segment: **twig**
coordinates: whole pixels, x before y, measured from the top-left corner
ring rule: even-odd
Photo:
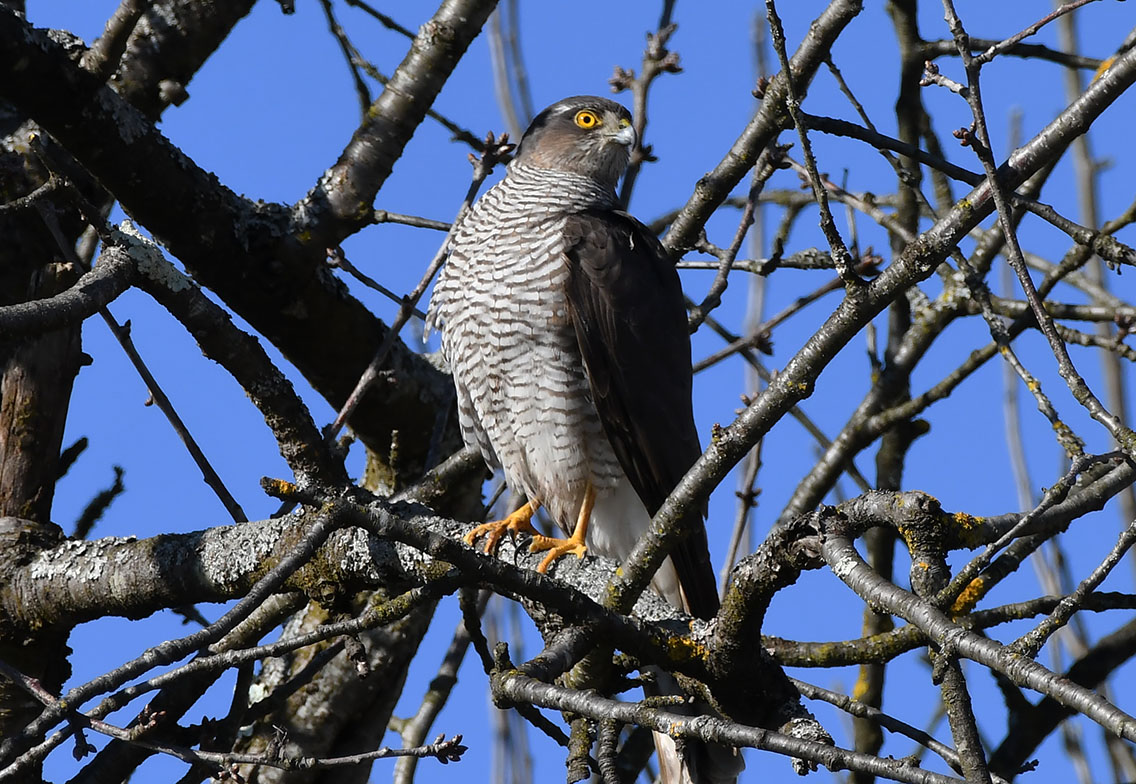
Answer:
[[[647,34],[647,43],[641,63],[641,73],[637,77],[634,71],[617,66],[609,82],[615,94],[630,89],[633,97],[633,127],[636,133],[636,141],[619,195],[619,203],[626,209],[643,162],[655,161],[650,145],[643,144],[648,120],[648,94],[655,79],[663,73],[681,73],[678,54],[667,49],[666,45],[678,26],[670,21],[673,4],[664,4],[659,26],[655,32]]]
[[[992,45],[980,54],[974,57],[974,62],[980,66],[991,61],[994,57],[1008,50],[1025,38],[1034,35],[1044,26],[1050,22],[1078,8],[1096,0],[1072,0],[1057,8],[1052,12],[1018,33],[996,44]]]
[[[347,5],[353,7],[358,8],[373,17],[384,26],[402,35],[411,40],[415,39],[415,34],[410,30],[399,24],[391,17],[378,11],[369,4],[360,0],[345,0]]]
[[[504,9],[499,5],[490,17],[489,32],[489,46],[491,58],[494,90],[498,104],[504,117],[509,134],[519,139],[531,120],[531,105],[528,111],[518,106],[514,91],[515,62],[513,58],[519,50],[516,42],[517,30],[511,26],[507,32],[504,27]],[[510,15],[510,23],[516,18]]]
[[[320,770],[355,765],[379,759],[404,756],[433,757],[444,763],[458,761],[467,749],[461,742],[463,736],[457,735],[447,741],[441,734],[432,744],[413,748],[395,749],[383,747],[373,751],[354,755],[326,758],[300,757],[287,757],[276,754],[244,754],[233,752],[209,752],[140,738],[140,734],[151,727],[141,724],[127,730],[73,711],[70,715],[70,722],[83,728],[89,728],[113,738],[172,756],[187,762],[206,763],[219,767],[241,764],[261,765],[287,770]],[[62,710],[61,701],[48,693],[33,679],[28,678],[1,660],[0,672],[21,686],[51,710]],[[6,777],[0,772],[0,779]]]
[[[97,493],[85,507],[76,522],[72,535],[73,539],[85,539],[89,534],[95,523],[102,517],[106,510],[116,497],[125,491],[125,486],[122,481],[124,471],[121,466],[116,465],[112,467],[115,477],[111,486]]]
[[[310,559],[316,550],[342,522],[333,507],[329,512],[318,517],[292,551],[255,584],[243,598],[211,625],[185,637],[166,641],[148,649],[140,656],[83,684],[71,688],[54,707],[47,708],[18,734],[0,741],[0,764],[10,760],[15,753],[30,740],[36,739],[62,719],[67,711],[73,710],[94,696],[119,687],[128,680],[154,667],[175,661],[188,653],[220,638],[248,616],[294,572]],[[36,757],[25,754],[21,759],[24,763],[36,761]]]
[[[315,482],[334,487],[346,484],[347,478],[342,459],[326,446],[307,407],[290,382],[276,366],[256,339],[236,327],[228,313],[202,293],[199,287],[169,262],[154,242],[141,236],[128,221],[111,233],[111,240],[128,250],[138,269],[138,285],[173,316],[197,342],[205,356],[221,365],[237,381],[264,418],[276,440],[280,452],[299,483]]]
[[[758,473],[762,465],[761,456],[764,440],[762,438],[756,445],[746,460],[744,471],[739,483],[740,490],[736,493],[739,502],[734,526],[732,530],[726,557],[719,578],[719,595],[724,595],[729,585],[730,574],[737,560],[745,533],[749,530],[748,523],[760,492],[755,486]]]
[[[920,86],[926,86],[935,85],[946,88],[952,92],[966,97],[967,89],[964,85],[941,74],[937,65],[930,61],[926,61],[924,75],[920,82]]]
[[[930,604],[879,578],[861,558],[847,537],[828,533],[822,543],[824,557],[835,574],[859,596],[916,625],[938,646],[947,646],[952,654],[975,661],[1010,678],[1013,682],[1037,691],[1078,712],[1112,732],[1131,740],[1136,740],[1136,720],[1090,690],[1073,684],[1037,663],[1019,656],[1013,656],[1004,646],[962,628]]]
[[[675,257],[694,244],[709,218],[751,168],[756,157],[781,131],[787,118],[785,108],[786,84],[790,76],[802,86],[808,84],[834,41],[861,10],[862,4],[851,0],[836,0],[829,4],[812,24],[808,35],[794,55],[791,71],[778,73],[770,81],[759,109],[727,153],[711,172],[701,179],[690,199],[676,214],[664,239],[664,244]]]
[[[736,339],[723,349],[693,364],[693,372],[697,373],[741,351],[755,347],[769,353],[769,342],[774,328],[827,294],[840,289],[843,285],[841,279],[837,277],[808,294],[799,297],[769,319],[757,325],[750,335]],[[858,263],[856,270],[859,274],[865,274],[875,269],[882,260],[878,257],[869,255]]]
[[[765,184],[775,171],[782,166],[781,160],[784,153],[784,147],[774,144],[764,150],[755,165],[753,180],[742,215],[729,248],[720,252],[718,272],[702,302],[691,310],[688,319],[688,327],[692,333],[704,322],[709,313],[721,304],[721,297],[728,284],[728,274],[754,219],[757,198]]]
[[[805,698],[824,701],[856,717],[870,720],[891,731],[908,737],[937,754],[958,773],[962,774],[962,767],[957,752],[927,733],[856,699],[797,679],[791,681]],[[999,777],[994,778],[1000,784],[1006,784],[1005,780]]]
[[[733,270],[743,271],[762,277],[768,276],[780,268],[806,270],[825,270],[834,269],[830,254],[815,248],[811,248],[795,252],[790,256],[748,259],[735,259],[729,267]],[[721,261],[684,260],[677,263],[675,268],[697,270],[720,270]]]
[[[524,117],[531,119],[534,115],[534,109],[527,69],[525,65],[520,40],[519,32],[521,28],[519,19],[520,7],[519,0],[507,0],[509,33],[506,37],[507,49],[511,70],[516,86],[516,92],[520,102],[520,109]]]
[[[349,261],[341,247],[329,248],[327,253],[329,266],[342,269],[368,287],[378,292],[389,299],[401,305],[403,302],[403,298],[362,272]],[[414,307],[411,315],[425,322],[426,315],[420,310]]]
[[[1101,165],[1094,157],[1089,131],[1072,143],[1072,159],[1081,219],[1091,231],[1100,226],[1098,190],[1100,183]],[[1100,353],[1100,359],[1108,407],[1115,412],[1121,421],[1129,421],[1127,381],[1117,358],[1110,353]],[[1069,51],[1077,52],[1078,40],[1075,15],[1067,14],[1060,18],[1057,30],[1059,43]],[[1122,525],[1136,519],[1136,489],[1130,488],[1120,495],[1119,508]],[[1066,68],[1063,73],[1067,101],[1074,101],[1084,88],[1080,72],[1073,68]],[[1089,278],[1103,289],[1108,290],[1108,282],[1100,259],[1093,261],[1087,273]],[[1097,334],[1106,339],[1115,335],[1112,325],[1102,324],[1097,327]],[[1136,778],[1136,770],[1131,770],[1129,775],[1119,777]],[[1136,558],[1132,564],[1136,568]]]
[[[1004,186],[998,178],[991,150],[990,139],[983,108],[978,77],[981,64],[970,56],[966,42],[966,33],[951,0],[943,0],[949,27],[956,40],[967,73],[968,85],[966,96],[974,117],[974,138],[964,132],[962,139],[971,141],[971,146],[983,165],[1007,245],[1008,258],[1016,273],[1036,318],[1041,331],[1046,338],[1057,361],[1059,374],[1066,382],[1073,396],[1089,413],[1092,417],[1106,428],[1122,449],[1136,456],[1136,434],[1099,402],[1073,364],[1067,350],[1041,300],[1026,267],[1011,221],[1011,212]]]
[[[320,0],[328,25],[329,30],[337,42],[350,70],[360,105],[361,116],[366,117],[372,101],[368,87],[360,72],[358,61],[362,59],[335,16],[330,0]]]
[[[446,703],[457,680],[458,671],[472,640],[464,620],[458,624],[438,671],[430,683],[428,691],[415,715],[405,720],[400,729],[400,735],[405,748],[420,745]],[[396,762],[393,777],[394,784],[412,784],[418,757],[407,757]],[[476,600],[482,612],[491,594],[488,591],[481,591]]]
[[[828,449],[833,443],[798,405],[794,405],[789,411],[789,415],[796,419],[817,442],[823,448]],[[743,358],[754,370],[764,383],[768,384],[776,377],[758,359],[752,350],[747,348],[739,352]],[[709,317],[705,324],[721,337],[732,344],[737,342],[740,338],[729,331],[712,317]],[[850,459],[844,469],[852,480],[864,491],[870,490],[871,486]]]
[[[0,307],[0,337],[6,341],[29,335],[39,334],[82,321],[97,312],[129,288],[135,277],[133,261],[127,253],[114,246],[104,246],[97,264],[85,273],[68,289],[52,297]]]
[[[1136,520],[1121,533],[1118,541],[1103,562],[1096,567],[1090,575],[1081,582],[1073,593],[1061,600],[1057,607],[1037,627],[1008,646],[1011,651],[1033,658],[1051,635],[1064,626],[1077,610],[1081,608],[1085,600],[1108,575],[1126,553],[1136,542]]]
[[[962,780],[926,771],[897,760],[889,760],[834,747],[821,743],[706,716],[690,717],[641,704],[628,703],[606,698],[594,693],[584,693],[537,681],[515,670],[497,670],[491,680],[494,697],[516,704],[529,703],[599,719],[613,719],[622,723],[644,726],[678,736],[740,747],[758,748],[807,760],[834,770],[843,769],[865,770],[893,780],[915,784],[937,784],[958,783]]]
[[[1044,45],[1019,43],[1008,48],[1003,54],[1025,58],[1033,58],[1056,63],[1072,68],[1094,72],[1103,64],[1100,59],[1055,50]],[[933,59],[941,56],[957,54],[957,43],[953,40],[920,41],[923,59]],[[969,42],[971,52],[979,52],[1001,43],[995,40],[970,37]]]
[[[766,10],[770,28],[772,44],[780,62],[782,71],[786,76],[786,103],[790,116],[797,131],[814,195],[821,213],[821,227],[830,247],[837,272],[849,287],[862,283],[853,269],[853,260],[837,230],[828,203],[827,193],[822,185],[800,106],[800,99],[793,79],[786,48],[785,36],[781,21],[777,13],[775,0],[766,0]]]
[[[917,627],[906,625],[897,629],[851,640],[818,642],[791,640],[762,635],[762,643],[780,664],[787,667],[824,668],[872,663],[887,663],[910,651],[927,644],[927,638]],[[1033,599],[970,612],[955,619],[960,626],[972,630],[982,630],[1051,612],[1062,598],[1058,596],[1042,596]],[[1136,609],[1136,597],[1127,594],[1098,592],[1087,597],[1083,610],[1095,612],[1104,612],[1114,609],[1129,610]]]
[[[466,128],[461,126],[438,112],[432,108],[426,109],[426,115],[440,124],[451,133],[453,140],[462,142],[479,153],[486,153],[486,148],[484,140]],[[352,58],[353,65],[359,68],[385,87],[389,85],[391,79],[379,70],[371,63],[360,56]],[[507,155],[502,159],[507,161]]]
[[[448,232],[452,224],[422,217],[391,212],[386,210],[375,210],[372,216],[373,223],[379,224],[388,222]]]

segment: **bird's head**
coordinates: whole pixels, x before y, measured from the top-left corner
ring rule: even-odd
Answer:
[[[589,177],[613,188],[626,169],[636,138],[629,111],[621,105],[609,99],[593,96],[577,96],[564,99],[550,106],[537,115],[523,136],[515,158],[521,164],[571,172]]]

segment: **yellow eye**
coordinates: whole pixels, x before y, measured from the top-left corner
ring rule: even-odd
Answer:
[[[631,125],[631,121],[625,118],[621,118],[619,122],[620,128],[626,128]]]
[[[581,110],[575,115],[574,120],[577,126],[584,129],[590,129],[599,126],[601,122],[600,118],[594,112],[587,110]]]

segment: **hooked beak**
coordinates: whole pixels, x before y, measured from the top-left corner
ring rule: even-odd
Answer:
[[[612,135],[612,139],[617,143],[629,147],[633,147],[636,141],[636,133],[633,126],[629,125],[620,128],[617,132]]]

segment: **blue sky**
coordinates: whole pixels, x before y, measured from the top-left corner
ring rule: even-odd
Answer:
[[[343,60],[315,1],[299,0],[296,15],[283,16],[275,2],[260,2],[188,87],[190,100],[165,112],[161,128],[181,149],[235,190],[253,198],[290,203],[302,197],[338,155],[359,119],[359,105]],[[84,327],[84,350],[95,359],[77,381],[66,442],[86,435],[92,444],[57,491],[54,519],[67,529],[91,496],[112,480],[111,465],[124,466],[126,489],[93,534],[147,537],[163,531],[188,531],[227,523],[227,516],[172,433],[99,319]],[[672,47],[681,54],[684,73],[660,77],[652,92],[648,138],[660,160],[641,172],[630,211],[647,221],[685,202],[698,178],[717,163],[755,110],[751,18],[759,4],[678,2]],[[260,476],[288,476],[272,438],[236,383],[208,360],[168,315],[139,292],[128,292],[110,307],[120,321],[129,319],[140,351],[249,517],[267,516],[277,505],[258,490]],[[928,491],[953,510],[995,514],[1018,509],[1003,434],[1001,367],[992,363],[925,415],[933,430],[912,449],[905,486]],[[522,43],[537,109],[572,93],[606,94],[613,65],[639,68],[645,33],[657,23],[659,3],[522,3]],[[379,195],[376,207],[443,220],[451,219],[469,183],[468,151],[427,119]],[[882,133],[893,133],[897,57],[883,5],[871,2],[834,49],[834,60]],[[984,71],[983,90],[998,156],[1008,148],[1007,117],[1017,107],[1028,139],[1066,105],[1060,67],[1001,57]],[[772,606],[765,631],[801,640],[858,637],[861,604],[828,573],[811,573]],[[442,237],[434,232],[381,224],[350,239],[343,247],[354,264],[399,293],[413,288]],[[75,677],[85,681],[165,637],[185,633],[176,617],[164,613],[143,621],[108,620],[83,626],[73,634]],[[435,726],[437,732],[464,733],[471,750],[457,767],[421,763],[419,781],[449,781],[488,770],[490,751],[485,683],[471,654],[454,698]],[[755,527],[760,539],[817,456],[816,446],[798,424],[787,417],[766,439]],[[478,134],[505,128],[494,98],[487,38],[480,36],[434,105],[437,110]],[[1136,169],[1129,143],[1134,104],[1128,96],[1107,112],[1092,132],[1095,150],[1112,164],[1102,177],[1101,215],[1111,218],[1131,202]],[[837,357],[803,407],[829,435],[835,435],[868,386],[870,370],[862,336]],[[895,173],[878,154],[861,144],[817,136],[819,167],[854,191],[889,192]],[[1028,334],[1018,342],[1023,359],[1093,450],[1106,451],[1106,435],[1073,404],[1040,337]],[[712,424],[732,421],[743,387],[741,366],[732,361],[696,377],[696,409],[704,441]],[[28,17],[38,26],[65,27],[91,42],[118,3],[105,0],[29,0]],[[957,6],[973,37],[1004,38],[1050,10],[1047,2],[982,3],[963,0]],[[953,325],[912,379],[916,393],[932,385],[989,337],[980,319]],[[1085,54],[1105,57],[1132,26],[1131,4],[1110,1],[1092,4],[1078,14]],[[1078,523],[1079,534],[1066,540],[1073,575],[1086,574],[1114,543],[1120,520],[1113,506]],[[348,7],[337,11],[359,49],[387,74],[402,60],[407,41]],[[896,668],[884,706],[917,726],[929,716],[937,698],[922,666]],[[443,603],[396,715],[413,712],[456,624],[456,602]],[[1021,400],[1035,489],[1051,484],[1062,470],[1060,452],[1029,398]],[[976,171],[981,167],[945,134],[971,121],[966,102],[940,88],[924,90],[952,161]],[[833,293],[775,331],[770,367],[781,367],[835,306]],[[828,280],[819,274],[783,270],[769,283],[769,314]],[[714,495],[709,523],[716,562],[721,561],[735,512],[732,477]],[[856,119],[829,76],[821,73],[803,106],[809,112]],[[805,0],[781,4],[790,46],[794,47],[825,3]],[[1069,246],[1065,237],[1029,218],[1022,229],[1026,246],[1056,258]],[[1061,164],[1042,198],[1075,218],[1071,166]],[[716,316],[738,330],[750,282],[737,273]],[[750,780],[795,781],[786,762],[750,752]],[[1037,595],[1029,568],[999,588],[988,605]],[[824,247],[813,212],[800,219],[787,248]],[[983,715],[1002,715],[1001,701],[988,676],[971,681]],[[433,3],[384,6],[405,26],[415,30],[433,10]],[[540,780],[561,777],[562,753],[538,738]],[[792,673],[831,688],[850,690],[855,670]],[[1071,773],[1052,747],[1040,753],[1049,763],[1031,782],[1066,781]],[[921,13],[922,32],[927,39],[948,37],[940,6],[931,3]],[[739,215],[726,209],[706,229],[713,242],[727,245]],[[872,246],[888,260],[887,237],[859,216],[860,247]],[[810,704],[842,746],[849,743],[846,717]],[[78,767],[62,749],[48,763],[48,779],[65,781]],[[137,780],[175,780],[183,767],[152,760]],[[335,413],[278,359],[299,385],[319,422],[331,421]],[[1072,356],[1094,389],[1100,389],[1097,356],[1075,349]],[[687,293],[700,300],[714,273],[688,270],[683,278]],[[386,319],[395,308],[374,293],[352,285],[355,294]],[[1122,565],[1102,588],[1132,590],[1132,570]],[[719,339],[699,332],[693,349],[696,359],[721,347]],[[192,719],[223,711],[223,694],[189,712]],[[770,186],[797,188],[797,175],[783,171]],[[943,58],[942,72],[962,80],[957,60]],[[1056,46],[1056,30],[1051,26],[1031,40]],[[1120,294],[1130,291],[1131,271],[1111,283]],[[1117,625],[1111,618],[1086,620],[1097,632]],[[875,475],[871,453],[857,461],[866,477]],[[898,757],[912,750],[901,740],[885,748]],[[385,781],[387,764],[379,762],[372,778]],[[1120,672],[1132,692],[1133,666]],[[358,474],[363,458],[356,452],[350,466]],[[836,220],[848,237],[843,209]]]

